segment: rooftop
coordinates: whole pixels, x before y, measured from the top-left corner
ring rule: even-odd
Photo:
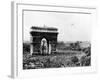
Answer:
[[[41,27],[37,26],[33,26],[31,27],[32,31],[37,32],[48,32],[59,33],[57,32],[58,30],[58,29],[54,27],[49,27],[45,26]]]

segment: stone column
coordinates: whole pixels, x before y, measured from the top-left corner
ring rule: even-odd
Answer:
[[[30,53],[32,56],[33,52],[33,44],[30,44]]]
[[[30,42],[30,53],[32,56],[33,52],[33,37],[31,37],[30,40],[31,44]]]
[[[49,48],[48,53],[51,54],[51,45],[49,41],[49,45],[48,50]]]

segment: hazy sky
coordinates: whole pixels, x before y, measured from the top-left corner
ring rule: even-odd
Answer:
[[[58,28],[58,33],[59,31],[58,37],[58,41],[78,41],[76,40],[81,41],[90,41],[91,37],[91,14],[85,14],[69,13],[63,13],[47,12],[31,11],[24,11],[24,41],[30,41],[30,33],[29,33],[31,29],[29,29],[33,26],[41,26],[43,27],[45,25],[49,27],[54,27]]]

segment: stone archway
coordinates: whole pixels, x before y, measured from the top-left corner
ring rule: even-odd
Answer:
[[[32,55],[35,54],[51,54],[56,53],[57,38],[58,33],[58,29],[53,27],[41,27],[33,26],[31,29],[33,30],[30,32],[32,40],[31,38],[31,47],[30,45],[31,49],[30,47],[30,52]],[[43,43],[44,41],[44,46],[47,48],[43,49],[42,45],[43,47]]]

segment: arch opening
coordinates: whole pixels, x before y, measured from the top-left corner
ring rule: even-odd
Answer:
[[[48,54],[48,46],[47,39],[46,38],[42,38],[41,43],[40,50],[41,54]]]

